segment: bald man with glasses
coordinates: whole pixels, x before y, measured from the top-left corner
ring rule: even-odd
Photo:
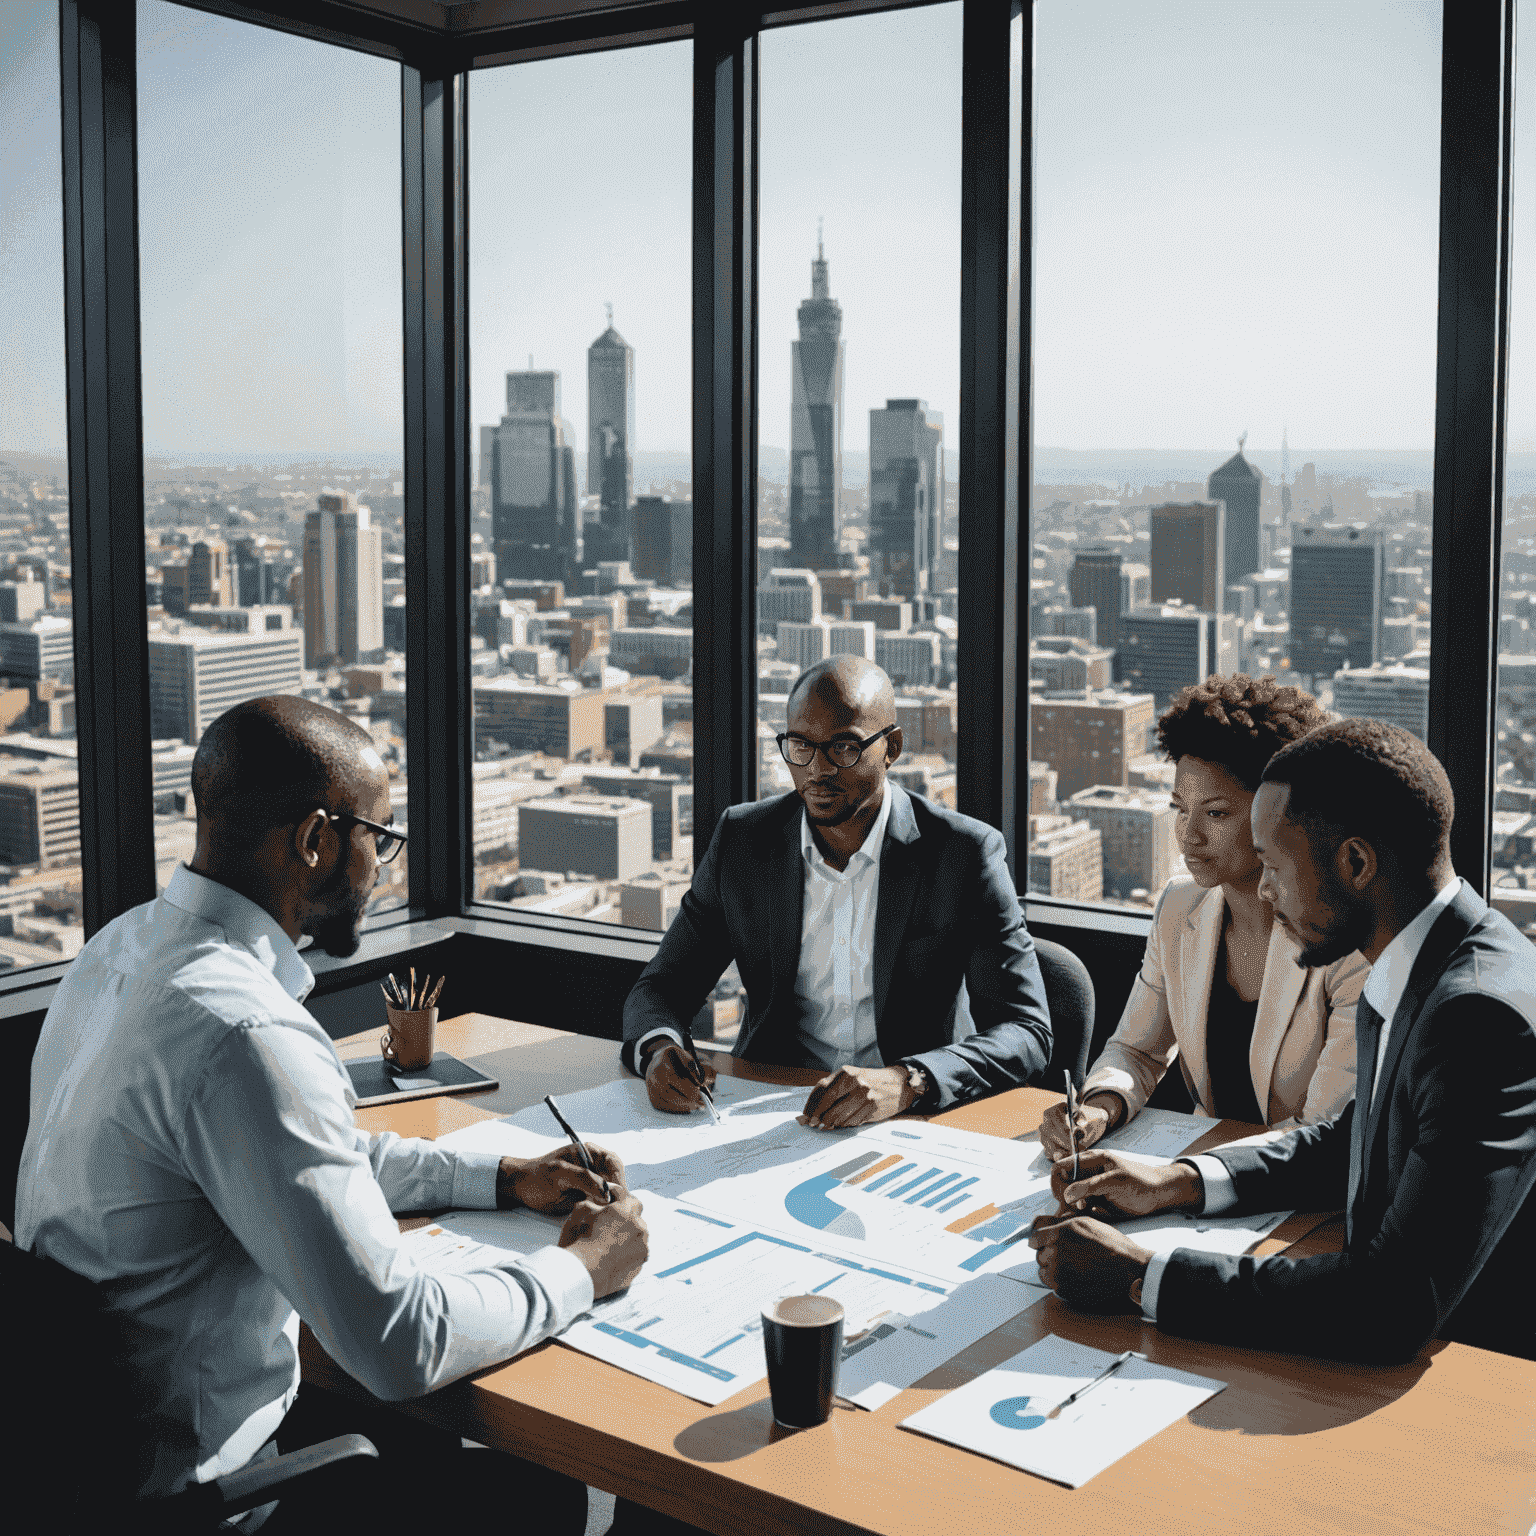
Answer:
[[[826,1129],[870,1123],[910,1110],[929,1113],[1022,1084],[1043,1073],[1053,1042],[1043,982],[997,830],[905,791],[886,777],[903,750],[892,686],[884,671],[862,658],[838,655],[803,672],[788,697],[786,730],[776,738],[795,785],[791,794],[731,808],[723,815],[676,918],[625,1004],[623,1061],[645,1079],[653,1106],[682,1114],[699,1109],[714,1073],[694,1057],[688,1025],[727,966],[736,961],[750,1004],[733,1053],[752,1062],[823,1070],[802,1111],[806,1123]]]

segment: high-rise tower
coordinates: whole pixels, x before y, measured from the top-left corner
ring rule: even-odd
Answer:
[[[913,598],[936,591],[940,520],[944,498],[943,434],[942,415],[917,399],[890,399],[885,408],[870,410],[870,576],[880,584],[881,596]]]
[[[331,664],[347,665],[380,657],[384,648],[382,543],[380,531],[371,527],[369,507],[359,506],[350,492],[320,494],[316,510],[307,515],[303,553],[304,665],[312,669]]]
[[[1151,508],[1151,600],[1154,605],[1176,599],[1199,611],[1219,612],[1225,588],[1223,550],[1225,541],[1223,504],[1217,501],[1160,504]]]
[[[1243,455],[1246,432],[1234,456],[1213,471],[1208,480],[1208,500],[1225,502],[1225,526],[1223,560],[1223,579],[1228,585],[1238,582],[1262,567],[1260,543],[1260,502],[1263,477]]]
[[[799,340],[792,344],[792,404],[789,509],[792,566],[816,570],[836,567],[841,529],[841,440],[844,344],[841,339],[842,307],[829,296],[828,266],[818,231],[818,254],[812,266],[812,295],[798,307]]]
[[[612,325],[612,305],[608,306],[608,326],[588,349],[589,437],[587,465],[587,492],[600,500],[597,521],[583,526],[584,560],[587,564],[630,559],[630,508],[633,498],[633,454],[635,411],[634,351]]]
[[[499,577],[564,582],[574,586],[583,563],[581,515],[576,490],[574,456],[569,425],[560,414],[560,374],[553,371],[530,371],[507,374],[507,410],[492,437],[492,506],[494,550]]]

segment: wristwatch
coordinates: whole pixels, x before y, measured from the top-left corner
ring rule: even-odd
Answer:
[[[932,1090],[932,1081],[926,1069],[919,1063],[908,1061],[901,1063],[906,1069],[909,1084],[914,1096],[909,1109],[914,1109]]]

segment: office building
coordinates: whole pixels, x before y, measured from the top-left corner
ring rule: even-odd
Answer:
[[[1057,774],[1057,798],[1066,798],[1082,789],[1097,785],[1126,787],[1129,761],[1144,754],[1155,715],[1154,698],[1148,693],[1084,692],[1081,696],[1036,698],[1030,701],[1030,756],[1043,762]]]
[[[187,564],[187,606],[231,607],[235,603],[233,575],[226,543],[221,539],[194,542]]]
[[[878,631],[904,633],[913,626],[913,605],[909,600],[888,598],[855,600],[849,602],[846,609],[846,618],[859,622],[872,622]]]
[[[262,633],[294,629],[292,610],[286,605],[275,605],[263,606],[238,606],[226,607],[191,605],[182,616],[183,622],[201,628],[231,633]]]
[[[795,668],[797,674],[830,655],[829,622],[822,618],[808,623],[782,622],[777,626],[777,654],[780,661]]]
[[[812,270],[812,293],[798,308],[799,339],[792,343],[792,408],[789,476],[789,526],[791,562],[796,566],[813,570],[840,566],[842,462],[842,412],[844,345],[841,339],[842,308],[830,295],[827,263],[820,240]]]
[[[1118,654],[1118,676],[1125,685],[1153,696],[1161,711],[1179,691],[1216,672],[1229,673],[1238,670],[1238,652],[1241,630],[1235,615],[1200,612],[1173,604],[1140,608],[1122,617],[1122,647]]]
[[[671,500],[662,496],[646,495],[637,498],[633,504],[631,546],[634,577],[667,586],[690,588],[692,583],[693,533],[691,500]]]
[[[1106,647],[1073,637],[1044,635],[1033,638],[1030,651],[1030,677],[1039,680],[1046,692],[1091,688],[1096,690],[1108,688],[1113,680],[1115,652]]]
[[[582,774],[583,787],[598,795],[645,801],[652,808],[651,857],[656,863],[666,862],[687,852],[682,840],[685,830],[691,833],[693,793],[691,784],[683,778],[654,770],[640,772],[616,769]]]
[[[507,411],[492,435],[492,534],[497,570],[503,581],[563,582],[575,589],[585,561],[571,428],[561,415],[561,389],[559,372],[531,370],[507,373]]]
[[[652,814],[650,805],[640,800],[581,794],[527,801],[518,806],[518,855],[521,868],[567,872],[604,879],[629,880],[649,870],[651,862]]]
[[[644,693],[624,693],[610,695],[605,705],[605,745],[615,763],[630,766],[636,755],[659,740],[664,732],[662,701],[660,693],[648,691]]]
[[[1398,664],[1378,665],[1367,668],[1346,668],[1335,674],[1333,680],[1333,710],[1341,716],[1367,718],[1399,726],[1422,741],[1427,741],[1429,688],[1429,672],[1427,667]]]
[[[937,633],[903,634],[875,631],[873,637],[874,659],[897,687],[921,687],[937,685],[943,674],[941,638]]]
[[[1384,543],[1382,530],[1334,524],[1293,527],[1289,593],[1289,643],[1291,672],[1305,678],[1324,679],[1343,669],[1366,668],[1381,658]]]
[[[191,770],[197,748],[178,740],[152,742],[153,806],[158,814],[170,814],[184,807],[191,792]]]
[[[607,329],[588,348],[588,430],[587,493],[599,501],[595,519],[582,525],[583,559],[586,564],[630,558],[630,505],[633,499],[633,460],[635,425],[635,351],[612,326],[612,309],[609,305]]]
[[[1219,611],[1225,589],[1223,554],[1225,517],[1222,505],[1217,502],[1166,503],[1151,508],[1151,604],[1178,601],[1203,612]]]
[[[1097,644],[1097,608],[1050,604],[1032,606],[1030,611],[1031,637],[1069,637]]]
[[[310,669],[382,659],[384,649],[382,536],[372,525],[370,508],[357,505],[352,493],[327,493],[319,495],[317,509],[306,516],[303,556],[304,665]]]
[[[870,410],[869,437],[869,537],[866,549],[870,562],[869,577],[883,597],[912,597],[936,591],[941,518],[944,502],[943,415],[917,399],[888,399],[885,408]]]
[[[0,623],[0,675],[18,679],[38,679],[49,677],[73,686],[74,677],[73,626],[69,619],[45,614],[24,622]]]
[[[605,749],[606,725],[605,705],[609,696],[603,690],[560,687],[513,676],[503,676],[476,681],[473,686],[476,739],[498,740],[514,752],[534,751],[565,759],[593,758]]]
[[[1225,582],[1232,584],[1262,568],[1260,537],[1260,505],[1264,476],[1244,457],[1241,439],[1238,453],[1213,471],[1208,480],[1207,495],[1210,502],[1221,501],[1224,505],[1223,565]]]
[[[43,583],[34,580],[0,581],[0,623],[27,623],[40,614],[47,605],[47,594]]]
[[[178,738],[195,746],[207,726],[229,707],[268,694],[299,694],[303,683],[305,636],[293,628],[273,632],[231,633],[188,626],[173,634],[153,627],[148,637],[151,734],[156,739]]]
[[[1119,550],[1105,546],[1084,548],[1075,556],[1068,584],[1071,603],[1076,608],[1091,608],[1096,615],[1095,634],[1098,643],[1114,651],[1120,644],[1120,619],[1124,609],[1122,601],[1123,559]]]
[[[1156,895],[1175,871],[1179,856],[1175,833],[1176,814],[1167,795],[1154,790],[1093,786],[1069,796],[1061,809],[1075,820],[1087,823],[1100,833],[1102,841],[1102,881],[1105,893],[1120,900],[1132,899],[1133,893]]]
[[[1056,801],[1057,785],[1057,773],[1042,762],[1031,761],[1029,765],[1028,788],[1029,792],[1028,809],[1031,817],[1047,814]]]
[[[807,569],[779,568],[768,573],[757,586],[757,629],[759,634],[776,635],[779,623],[786,621],[803,624],[817,621],[822,616],[822,595],[821,584],[815,572]]]
[[[243,538],[236,541],[231,556],[235,602],[241,607],[264,607],[285,601],[286,562],[281,561],[280,551],[263,538]]]
[[[1102,872],[1102,839],[1099,830],[1083,822],[1066,821],[1034,832],[1028,848],[1028,893],[1087,903],[1100,901],[1103,895]],[[1040,821],[1057,819],[1041,817]]]
[[[868,621],[824,619],[828,634],[827,655],[845,654],[859,656],[869,660],[878,660],[879,635],[874,624]]]
[[[691,628],[657,625],[650,627],[626,627],[613,631],[610,638],[610,665],[634,674],[672,678],[686,677],[692,672],[693,632]]]
[[[0,864],[15,866],[40,865],[45,867],[80,863],[81,847],[77,766],[64,760],[40,761],[6,754],[0,756]]]
[[[624,926],[664,932],[676,915],[688,887],[686,883],[667,880],[652,871],[622,885],[620,893],[621,920]]]

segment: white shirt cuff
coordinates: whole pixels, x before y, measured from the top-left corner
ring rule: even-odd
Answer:
[[[583,1264],[567,1250],[551,1245],[539,1249],[521,1261],[522,1267],[536,1278],[549,1296],[557,1321],[551,1332],[559,1332],[593,1306],[594,1292],[591,1276]]]
[[[633,1058],[638,1071],[641,1065],[643,1049],[648,1042],[658,1037],[670,1038],[680,1049],[686,1049],[682,1036],[674,1028],[662,1026],[647,1033],[636,1042]]]
[[[457,1154],[453,1177],[453,1189],[450,1204],[455,1209],[494,1209],[496,1205],[496,1182],[501,1156],[494,1152],[464,1152]]]
[[[1172,1253],[1161,1253],[1153,1256],[1149,1262],[1143,1281],[1141,1305],[1144,1320],[1153,1324],[1157,1323],[1156,1310],[1158,1293],[1162,1277]]]
[[[1204,1189],[1204,1201],[1200,1214],[1212,1215],[1218,1214],[1235,1206],[1239,1202],[1230,1174],[1220,1159],[1207,1155],[1199,1155],[1178,1160],[1188,1162],[1198,1170],[1202,1178]]]

